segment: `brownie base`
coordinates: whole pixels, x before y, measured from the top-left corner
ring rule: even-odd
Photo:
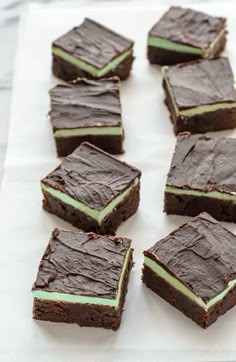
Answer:
[[[119,203],[115,209],[108,215],[104,219],[101,224],[96,221],[79,210],[63,202],[57,198],[51,195],[43,189],[44,198],[43,203],[43,208],[47,211],[59,217],[77,227],[87,232],[94,232],[101,235],[114,235],[119,225],[133,215],[136,211],[138,207],[140,198],[140,184],[134,187],[121,203]]]
[[[165,102],[169,110],[170,114],[170,118],[173,124],[174,128],[174,133],[176,134],[187,131],[193,134],[224,130],[228,129],[232,129],[236,127],[236,107],[232,109],[219,109],[219,110],[192,116],[192,117],[181,116],[176,114],[172,100],[167,88],[166,82],[163,80],[163,87],[166,95]]]
[[[162,278],[156,275],[151,269],[144,265],[142,279],[145,284],[149,288],[173,306],[199,325],[201,328],[206,328],[216,321],[218,317],[224,314],[236,304],[236,287],[232,288],[224,298],[219,302],[214,305],[206,311],[206,310],[195,303],[190,299],[182,294],[177,290],[171,286]]]
[[[174,65],[180,63],[201,59],[202,55],[179,52],[172,50],[165,49],[153,46],[148,46],[147,52],[147,56],[151,64],[168,65]],[[210,49],[208,58],[211,58],[219,56],[221,54],[225,47],[226,41],[226,31],[212,49]]]
[[[62,79],[66,81],[70,81],[75,79],[79,77],[84,78],[95,79],[99,79],[93,76],[85,71],[67,62],[61,58],[53,54],[52,69],[53,74],[57,77]],[[127,57],[115,68],[109,72],[100,77],[99,78],[118,76],[122,80],[127,79],[131,70],[134,58],[132,53]]]
[[[124,152],[123,147],[123,135],[119,136],[95,136],[89,135],[88,136],[84,136],[62,137],[55,137],[56,148],[58,157],[64,157],[72,153],[80,144],[84,142],[88,142],[98,147],[111,154],[121,154]]]
[[[231,201],[221,200],[213,198],[201,196],[184,195],[174,194],[169,192],[165,192],[164,211],[168,214],[182,215],[191,216],[196,216],[202,212],[207,212],[216,219],[220,221],[231,222],[236,222],[236,202]]]
[[[153,46],[148,46],[147,53],[148,61],[149,59],[150,64],[165,65],[174,65],[180,63],[196,60],[203,57],[200,56],[202,55],[179,52],[174,51]]]
[[[98,327],[108,329],[117,330],[120,326],[125,298],[127,292],[130,273],[133,265],[132,250],[130,256],[130,257],[127,269],[126,269],[122,285],[122,290],[120,304],[118,308],[107,306],[91,304],[85,304],[64,302],[58,301],[46,300],[35,298],[33,308],[33,319],[53,322],[76,323],[82,327],[84,326],[91,327]]]

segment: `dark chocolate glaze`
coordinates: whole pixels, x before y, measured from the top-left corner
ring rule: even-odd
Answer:
[[[88,143],[82,143],[72,154],[66,157],[60,166],[42,180],[43,183],[48,186],[58,190],[70,196],[74,199],[80,201],[90,207],[98,210],[102,209],[116,197],[127,189],[136,178],[141,176],[141,172],[137,169],[127,164],[116,159],[94,146]]]
[[[211,138],[199,135],[191,135],[186,133],[178,135],[176,146],[167,180],[167,185],[180,188],[199,190],[204,192],[215,191],[230,193],[236,192],[236,139],[228,138]]]
[[[157,24],[154,25],[149,34],[155,36],[175,42],[203,49],[207,49],[216,36],[225,26],[226,18],[216,17],[210,16],[201,12],[174,6],[169,9],[162,17]]]
[[[97,80],[79,79],[69,84],[60,84],[50,90],[51,104],[51,110],[50,115],[54,131],[58,129],[68,129],[90,127],[121,126],[121,108],[119,90],[119,79],[115,77],[113,78]]]
[[[102,68],[125,51],[132,48],[134,43],[130,40],[116,33],[92,20],[86,18],[80,26],[74,28],[53,42],[53,46],[60,48],[74,57],[79,59],[99,69]]]
[[[209,60],[202,60],[175,66],[168,66],[167,75],[176,104],[180,110],[186,109],[202,105],[213,104],[225,102],[236,102],[236,91],[234,87],[234,78],[230,64],[227,58],[220,58]]]
[[[129,248],[131,243],[131,239],[107,236],[102,236],[91,233],[64,231],[56,229],[53,232],[47,248],[42,258],[35,283],[32,290],[41,290],[51,292],[58,292],[78,295],[100,297],[102,298],[115,299],[117,294],[119,281],[126,253]]]
[[[208,214],[203,212],[197,217],[173,231],[170,235],[156,243],[156,244],[144,253],[148,256],[155,260],[184,284],[197,295],[201,297],[204,301],[208,301],[221,292],[226,288],[229,281],[236,278],[236,237]]]

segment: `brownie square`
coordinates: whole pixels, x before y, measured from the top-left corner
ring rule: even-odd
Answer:
[[[170,65],[202,58],[210,58],[218,56],[224,49],[226,42],[226,19],[221,17],[213,17],[201,12],[180,7],[173,6],[165,13],[157,23],[153,26],[148,35],[148,58],[151,64]]]
[[[156,243],[154,246],[144,252],[143,282],[152,290],[203,328],[207,328],[220,316],[225,313],[236,304],[236,236],[226,229],[219,223],[206,213],[202,213],[197,217],[173,231],[170,235]]]
[[[51,105],[50,116],[58,156],[63,157],[68,155],[74,151],[81,143],[86,141],[110,153],[115,154],[123,153],[123,141],[124,135],[121,118],[120,89],[120,82],[118,77],[97,80],[90,80],[80,78],[68,84],[60,84],[50,90]]]
[[[178,135],[174,154],[172,160],[166,184],[165,193],[165,204],[164,209],[167,214],[174,214],[194,216],[198,215],[200,212],[205,211],[209,213],[218,220],[232,222],[236,222],[236,139],[226,138],[212,138],[200,135],[192,135],[187,133]]]
[[[236,91],[234,87],[234,78],[230,64],[227,58],[222,58],[198,61],[169,67],[165,66],[162,70],[163,76],[163,85],[166,97],[166,103],[170,113],[170,117],[174,127],[175,134],[185,131],[193,133],[200,133],[236,128]]]
[[[120,325],[125,297],[127,290],[129,276],[132,266],[132,258],[131,239],[98,235],[91,233],[66,231],[55,229],[40,263],[36,280],[33,286],[32,291],[34,299],[33,314],[34,319],[56,322],[76,323],[82,326],[99,327],[117,330]]]
[[[74,28],[53,42],[52,47],[52,54],[53,58],[52,69],[54,75],[66,81],[73,80],[79,77],[94,78],[94,79],[106,77],[117,76],[123,80],[128,78],[133,62],[133,46],[134,42],[114,32],[100,24],[90,19],[86,18],[82,24]]]
[[[59,166],[41,181],[41,186],[44,197],[43,204],[43,208],[67,221],[73,225],[86,231],[91,231],[101,234],[113,235],[120,224],[136,212],[139,204],[139,193],[141,172],[137,169],[112,157],[111,155],[88,143],[82,143],[71,155],[67,156]]]

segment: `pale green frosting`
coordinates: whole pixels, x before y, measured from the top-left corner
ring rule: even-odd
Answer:
[[[56,47],[52,47],[52,53],[57,56],[68,62],[81,69],[94,76],[95,77],[101,77],[103,76],[110,71],[114,69],[126,58],[132,53],[132,49],[130,49],[123,53],[119,56],[117,57],[105,66],[103,68],[99,69],[69,54],[60,48]]]
[[[41,184],[41,188],[53,196],[61,200],[62,202],[70,205],[84,213],[90,217],[94,219],[100,224],[105,217],[112,212],[115,207],[121,202],[122,202],[127,195],[131,192],[132,188],[139,184],[139,178],[136,178],[130,187],[111,201],[104,209],[100,210],[93,209],[79,201],[74,199],[68,195],[62,192],[51,187],[46,186],[42,181]]]
[[[66,129],[60,129],[55,131],[54,134],[55,137],[67,137],[82,136],[93,135],[97,136],[102,135],[106,136],[113,135],[122,135],[123,131],[122,127],[84,127],[86,128]]]
[[[227,201],[231,201],[235,202],[236,200],[236,193],[227,193],[216,191],[212,191],[204,192],[195,190],[185,189],[168,186],[166,186],[165,191],[165,192],[169,193],[173,193],[179,195],[188,195],[202,197],[207,197],[214,198]]]
[[[177,105],[175,101],[175,98],[170,85],[169,82],[167,74],[168,67],[163,65],[162,70],[162,74],[167,86],[168,92],[169,93],[171,97],[172,103],[174,107],[176,115],[178,115],[186,117],[191,117],[197,115],[216,111],[220,109],[231,109],[236,107],[236,103],[234,102],[232,103],[228,102],[212,104],[199,106],[191,108],[184,110],[179,110]]]
[[[208,309],[216,303],[223,299],[227,294],[236,284],[236,279],[228,282],[228,284],[226,288],[220,293],[207,302],[206,302],[200,297],[195,294],[177,279],[169,273],[157,263],[145,256],[144,260],[144,264],[148,267],[155,273],[163,279],[170,285],[184,295],[203,308],[207,311]]]
[[[204,54],[204,52],[202,49],[186,45],[174,42],[158,37],[149,35],[148,38],[148,45],[151,46],[157,47],[169,50],[174,50],[172,51],[187,53],[198,54],[201,56],[205,55]]]
[[[191,117],[195,115],[216,111],[220,109],[231,109],[236,107],[236,103],[228,103],[224,102],[226,103],[220,103],[209,105],[205,105],[199,106],[185,110],[181,110],[179,113],[179,114],[184,116]]]
[[[119,307],[122,289],[122,285],[124,277],[124,275],[129,263],[131,249],[129,248],[126,253],[123,265],[121,274],[118,285],[118,289],[117,294],[115,299],[102,298],[98,297],[87,296],[70,294],[57,292],[51,292],[40,290],[33,290],[32,293],[34,298],[48,300],[59,301],[71,303],[89,304],[93,304],[109,306],[114,307]]]

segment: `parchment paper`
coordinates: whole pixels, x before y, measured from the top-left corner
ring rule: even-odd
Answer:
[[[190,218],[180,217],[167,217],[163,212],[163,191],[175,143],[175,139],[167,110],[163,102],[160,69],[156,66],[150,66],[146,59],[146,40],[147,32],[163,12],[163,8],[152,8],[139,7],[119,5],[87,9],[62,9],[32,6],[22,21],[17,54],[8,151],[3,182],[0,197],[0,240],[1,244],[0,261],[0,283],[1,289],[0,308],[0,360],[4,362],[68,362],[81,361],[85,362],[138,361],[223,361],[236,359],[236,307],[230,311],[207,330],[202,329],[141,284],[142,251]],[[136,58],[130,79],[122,84],[121,90],[125,133],[125,153],[121,158],[142,170],[141,202],[138,212],[118,229],[117,234],[132,238],[135,251],[135,266],[132,272],[121,327],[118,332],[89,328],[81,328],[76,325],[57,324],[33,321],[31,287],[34,281],[40,259],[48,242],[51,231],[54,227],[73,229],[71,225],[42,210],[41,205],[42,197],[38,181],[60,162],[56,155],[50,124],[47,118],[49,104],[48,89],[58,82],[51,74],[51,59],[50,48],[52,40],[83,20],[84,16],[93,18],[135,40],[135,52]],[[236,24],[235,7],[211,5],[201,8],[214,14],[229,16],[229,40],[226,52],[229,56],[234,69],[236,60]],[[217,135],[235,136],[235,131],[217,133]],[[236,233],[236,226],[227,224],[230,229]]]

